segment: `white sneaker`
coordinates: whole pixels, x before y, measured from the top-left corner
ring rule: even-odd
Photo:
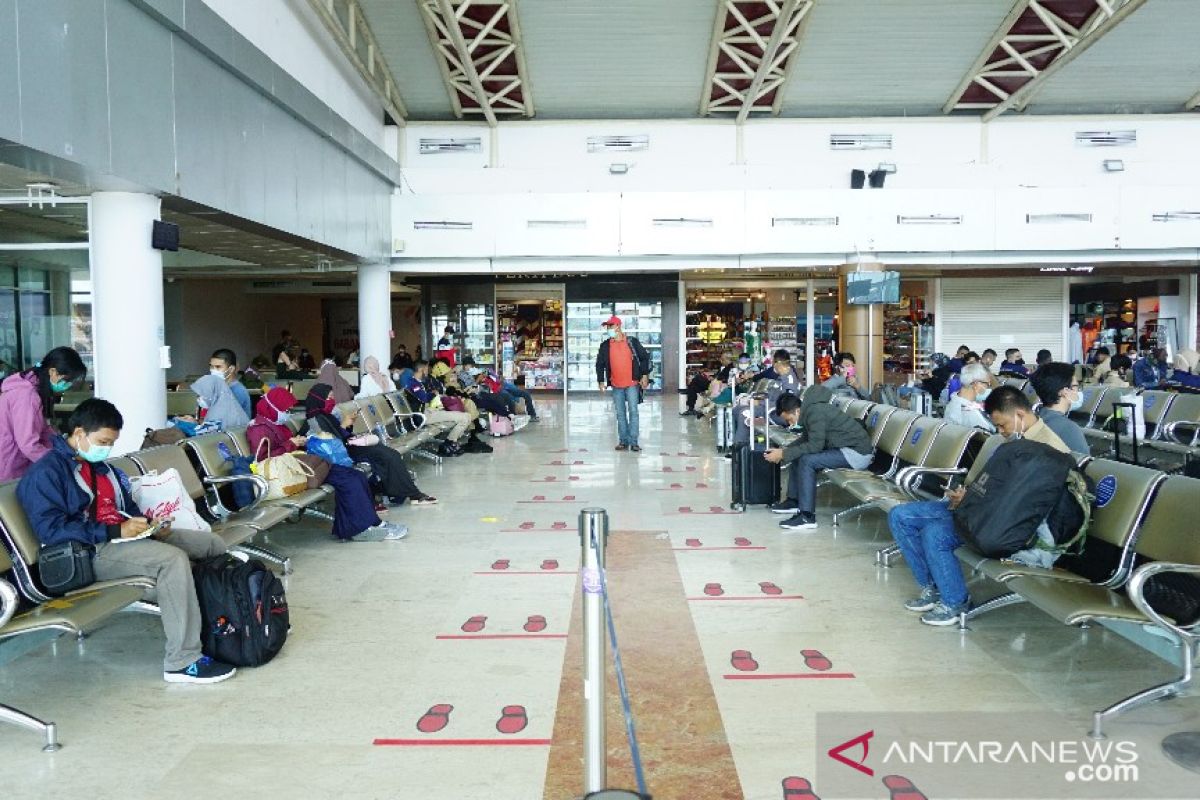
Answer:
[[[512,418],[514,433],[521,430],[529,424],[530,420],[529,415],[512,415]]]
[[[409,530],[406,525],[388,522],[384,522],[379,525],[367,529],[352,537],[352,541],[359,542],[373,542],[395,540],[399,540],[407,537]]]

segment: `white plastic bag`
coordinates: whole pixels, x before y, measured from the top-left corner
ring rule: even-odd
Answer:
[[[1133,404],[1132,414],[1130,408],[1120,408],[1125,420],[1125,436],[1130,438],[1134,437],[1135,430],[1137,441],[1145,439],[1145,423],[1144,398],[1140,395],[1131,393],[1120,395],[1118,403],[1123,404]]]
[[[153,519],[168,518],[172,520],[172,527],[185,530],[211,531],[210,523],[197,513],[194,502],[185,489],[180,475],[176,469],[170,468],[161,472],[154,472],[141,476],[130,476],[133,498],[145,516]]]

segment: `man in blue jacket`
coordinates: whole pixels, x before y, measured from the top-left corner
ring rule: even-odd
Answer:
[[[224,540],[210,532],[175,530],[168,526],[149,538],[143,537],[151,525],[134,502],[127,476],[104,463],[121,431],[124,419],[110,402],[95,397],[82,402],[69,418],[66,435],[53,438],[53,449],[29,470],[17,487],[17,496],[42,546],[76,541],[91,549],[94,576],[99,581],[139,577],[153,578],[165,636],[164,681],[180,683],[217,683],[233,676],[237,669],[202,655],[200,639],[201,617],[189,559],[205,559],[225,552]]]

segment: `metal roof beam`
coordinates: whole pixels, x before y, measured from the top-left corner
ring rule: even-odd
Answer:
[[[309,0],[309,3],[339,46],[347,59],[355,68],[371,90],[381,102],[385,110],[396,124],[404,125],[407,113],[391,70],[381,53],[381,49],[363,13],[358,0]],[[365,53],[360,52],[360,42],[365,45]]]

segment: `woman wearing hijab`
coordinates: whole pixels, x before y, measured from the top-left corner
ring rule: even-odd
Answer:
[[[244,410],[233,394],[223,375],[210,373],[194,382],[190,388],[197,396],[199,406],[207,410],[204,418],[205,422],[217,422],[225,429],[247,426],[250,421]]]
[[[378,359],[373,356],[368,356],[363,362],[363,373],[357,398],[364,398],[396,391],[396,387],[390,376],[381,371]]]
[[[332,533],[338,540],[359,542],[401,539],[408,535],[407,526],[379,520],[367,476],[356,469],[333,464],[325,483],[335,489],[335,509]],[[296,404],[296,398],[286,389],[276,387],[271,389],[258,402],[256,416],[247,429],[247,437],[253,452],[258,455],[261,441],[268,442],[270,457],[303,450],[307,442],[307,436],[295,435],[285,424],[290,416],[289,409]]]
[[[326,356],[317,375],[318,382],[327,384],[332,387],[332,394],[336,403],[348,402],[354,399],[354,390],[341,375],[337,365],[331,356]]]
[[[375,435],[353,436],[350,431],[353,421],[352,415],[339,421],[333,414],[336,404],[330,394],[331,388],[328,384],[318,383],[312,387],[305,400],[306,415],[312,427],[314,422],[319,429],[336,437],[344,443],[350,458],[356,462],[367,462],[371,467],[373,473],[393,506],[400,506],[408,499],[414,505],[435,504],[437,500],[419,490],[400,453],[381,443]]]

